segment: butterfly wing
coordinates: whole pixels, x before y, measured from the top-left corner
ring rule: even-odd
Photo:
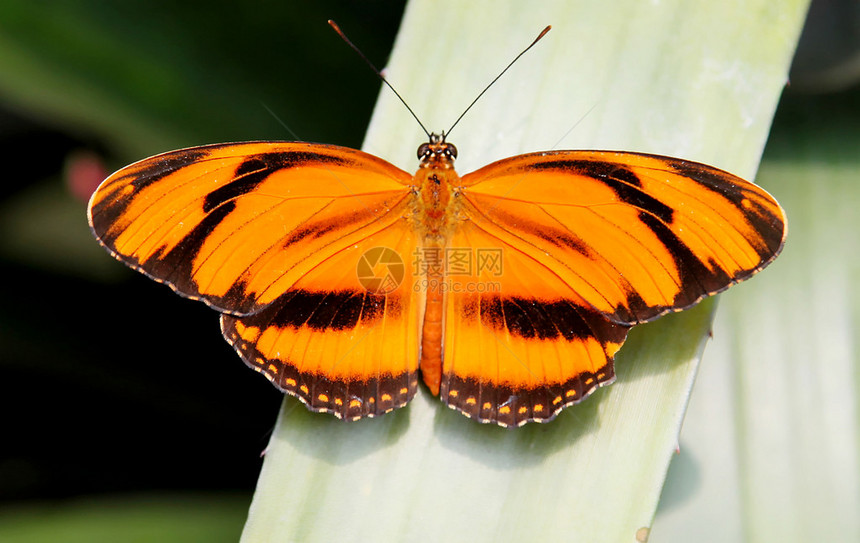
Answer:
[[[244,317],[222,315],[222,333],[249,366],[262,373],[280,389],[299,398],[312,410],[332,413],[345,420],[382,414],[407,403],[417,391],[420,321],[424,301],[408,286],[412,271],[410,257],[416,246],[414,228],[404,219],[330,256],[309,271],[286,292],[260,312]]]
[[[764,190],[729,173],[708,166],[677,159],[644,154],[596,151],[534,153],[502,160],[463,177],[462,196],[470,218],[478,227],[499,236],[553,271],[593,307],[615,322],[630,324],[646,322],[668,312],[681,310],[758,272],[779,254],[786,235],[784,215],[777,202]]]
[[[312,268],[342,249],[400,220],[408,203],[410,175],[382,160],[356,150],[326,145],[284,142],[263,142],[213,145],[170,152],[140,161],[116,172],[103,182],[90,200],[89,221],[95,236],[116,258],[187,297],[201,300],[219,311],[238,315],[251,314],[274,301]]]
[[[107,178],[92,197],[89,209],[90,225],[98,240],[117,258],[185,296],[203,301],[222,312],[222,332],[247,364],[268,377],[279,388],[302,399],[312,410],[332,412],[343,418],[371,416],[404,404],[416,392],[420,301],[410,289],[395,289],[390,282],[407,277],[409,261],[398,264],[375,248],[387,247],[407,256],[415,249],[414,231],[408,222],[412,176],[387,163],[359,151],[327,145],[278,142],[262,142],[205,146],[166,153],[126,167]]]
[[[441,399],[451,406],[485,422],[513,425],[552,419],[564,406],[580,401],[598,385],[613,379],[612,358],[625,339],[628,327],[686,307],[756,273],[776,257],[785,241],[784,214],[774,199],[757,186],[715,168],[671,158],[631,153],[577,151],[528,154],[500,161],[463,177],[458,197],[464,219],[453,236],[450,246],[501,251],[503,271],[493,279],[483,270],[472,278],[446,278],[451,283],[475,282],[477,286],[448,287],[447,322],[459,324],[446,327]]]
[[[530,421],[549,421],[565,406],[582,400],[598,386],[614,381],[612,358],[627,336],[628,326],[609,321],[552,272],[517,247],[488,232],[472,221],[465,221],[451,239],[451,250],[464,252],[463,258],[472,258],[468,274],[446,276],[444,286],[447,291],[442,372],[440,398],[451,407],[483,422],[494,422],[504,426],[518,426]]]

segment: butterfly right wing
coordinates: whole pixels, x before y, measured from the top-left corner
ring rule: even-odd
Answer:
[[[458,191],[460,220],[451,239],[452,251],[466,250],[477,267],[460,278],[449,273],[445,282],[447,307],[445,341],[440,392],[443,402],[479,421],[509,426],[552,419],[563,407],[577,402],[613,378],[613,357],[622,345],[629,327],[685,308],[757,273],[777,256],[785,240],[785,218],[776,200],[755,185],[712,167],[668,157],[632,153],[597,151],[557,151],[506,158],[463,177]],[[495,275],[480,267],[480,252],[495,251],[503,265]]]
[[[786,236],[785,215],[774,198],[761,188],[727,172],[706,165],[670,157],[627,152],[601,151],[553,151],[506,158],[462,177],[464,211],[475,224],[519,248],[550,269],[590,305],[615,323],[632,325],[647,322],[669,312],[682,310],[751,276],[767,266],[781,252]]]
[[[468,220],[459,225],[451,239],[452,252],[463,251],[462,260],[469,259],[463,274],[448,273],[441,285],[446,291],[446,311],[440,397],[448,406],[482,422],[491,422],[507,427],[519,426],[531,421],[547,422],[565,407],[582,401],[600,386],[609,384],[615,380],[613,358],[627,336],[628,326],[612,322],[592,307],[575,291],[548,268],[542,265],[517,246],[483,229],[474,221]]]

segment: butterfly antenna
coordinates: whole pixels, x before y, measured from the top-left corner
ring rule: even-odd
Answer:
[[[465,115],[494,83],[501,78],[508,69],[550,31],[551,26],[546,26],[541,32],[534,41],[513,59],[481,92],[463,112],[443,136],[448,136],[453,129]]]
[[[387,80],[384,76],[366,56],[361,51],[358,47],[351,42],[337,24],[332,20],[328,20],[328,23],[341,38],[345,41],[376,74],[382,81],[397,97],[403,104],[418,123],[429,139],[431,135],[417,116],[407,103],[396,90]]]

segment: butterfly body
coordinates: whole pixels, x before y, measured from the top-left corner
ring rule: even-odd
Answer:
[[[429,142],[421,146],[418,151],[420,166],[414,177],[420,201],[419,216],[424,228],[422,248],[441,255],[445,250],[449,241],[451,231],[459,220],[454,190],[461,182],[453,166],[457,148],[445,142],[442,136],[432,134]],[[440,265],[427,269],[424,291],[425,298],[422,332],[420,367],[423,380],[433,394],[438,396],[441,380],[443,357],[442,345],[444,314],[444,292],[442,288],[444,275]]]
[[[457,150],[438,135],[419,148],[420,165],[414,176],[370,154],[335,146],[290,142],[255,142],[212,145],[170,152],[132,164],[107,178],[90,199],[89,222],[96,237],[116,258],[190,298],[201,300],[221,313],[222,334],[247,364],[315,411],[328,412],[347,420],[379,415],[406,404],[417,392],[419,372],[430,391],[449,406],[479,421],[508,426],[549,421],[564,407],[581,401],[598,387],[614,381],[613,359],[631,326],[687,307],[760,271],[780,253],[785,237],[784,215],[775,200],[761,188],[715,168],[670,157],[611,151],[555,151],[510,157],[460,177],[453,168]]]

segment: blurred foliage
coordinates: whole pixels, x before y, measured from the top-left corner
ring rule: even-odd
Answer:
[[[814,93],[832,93],[849,89],[860,81],[860,3],[855,0],[814,0],[811,4],[806,22],[793,63],[790,75],[791,84],[794,89]]]
[[[19,505],[0,509],[0,537],[4,543],[60,542],[67,543],[147,543],[156,541],[160,543],[225,543],[238,541],[247,508],[247,497],[228,494],[208,495],[175,494],[161,494],[77,499],[54,505]]]
[[[0,509],[23,519],[48,518],[68,527],[76,502],[52,504],[45,501],[122,493],[235,490],[243,496],[214,508],[220,526],[234,522],[233,540],[239,532],[282,396],[263,379],[236,379],[247,372],[220,338],[217,317],[204,307],[164,294],[163,288],[116,263],[94,242],[85,222],[86,197],[99,178],[74,179],[83,157],[109,171],[153,153],[217,141],[255,139],[301,139],[360,146],[380,83],[326,24],[328,17],[337,20],[376,63],[383,66],[399,23],[403,2],[246,2],[82,1],[60,2],[8,0],[0,4],[0,152],[7,170],[0,188],[0,268],[4,278],[0,311],[0,410],[5,441],[0,453]],[[0,533],[24,529],[6,519],[0,519]],[[172,522],[198,522],[200,517],[179,515]],[[18,509],[24,503],[33,503],[31,511]],[[36,522],[36,533],[49,534]],[[97,525],[104,520],[85,514]]]
[[[360,5],[343,1],[214,3],[210,1],[165,2],[124,1],[34,2],[9,0],[0,5],[0,68],[7,76],[0,79],[0,89],[8,106],[85,140],[99,140],[108,135],[110,150],[122,150],[124,161],[174,148],[211,142],[256,139],[298,139],[358,146],[380,85],[326,24],[327,18],[337,19],[370,56],[382,64],[396,29],[402,7],[401,3],[365,2]],[[290,128],[285,129],[267,108]]]

